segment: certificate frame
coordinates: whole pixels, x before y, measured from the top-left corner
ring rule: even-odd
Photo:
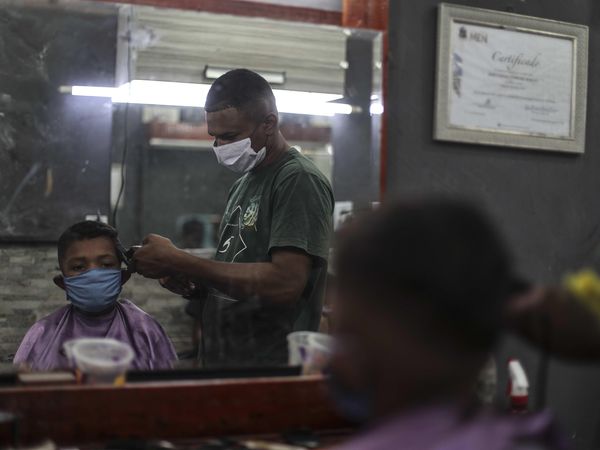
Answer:
[[[438,25],[437,70],[435,97],[434,136],[435,140],[562,152],[581,154],[585,153],[587,105],[589,36],[589,30],[587,26],[503,12],[443,3],[439,5]],[[502,123],[498,123],[498,127],[456,125],[451,115],[458,103],[452,104],[454,96],[451,85],[453,74],[453,51],[452,36],[453,26],[457,23],[493,29],[495,33],[504,31],[522,33],[535,35],[550,39],[571,40],[573,44],[570,73],[571,87],[563,86],[566,92],[570,92],[570,102],[563,102],[570,107],[569,132],[556,136],[537,131],[500,129]],[[563,121],[563,126],[567,126],[567,121]]]

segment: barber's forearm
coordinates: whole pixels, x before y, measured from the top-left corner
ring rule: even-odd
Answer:
[[[204,284],[216,289],[236,299],[241,300],[257,297],[262,300],[277,304],[291,303],[297,300],[299,296],[298,290],[295,286],[295,280],[290,279],[290,274],[281,273],[282,271],[272,263],[227,263],[210,260],[198,257],[183,252],[174,259],[172,266],[174,271],[184,274],[190,278],[199,280]]]
[[[571,297],[569,293],[559,288],[546,288],[540,302],[522,313],[510,316],[510,324],[517,333],[559,357],[576,360],[600,360],[600,322],[582,305]]]

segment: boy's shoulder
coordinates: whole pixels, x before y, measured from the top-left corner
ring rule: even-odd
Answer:
[[[118,303],[119,307],[124,315],[126,316],[129,323],[137,326],[134,328],[145,329],[151,328],[164,333],[162,327],[158,321],[153,317],[131,301],[127,299],[120,299]]]
[[[54,327],[63,320],[65,314],[69,312],[72,308],[72,304],[67,304],[57,309],[51,313],[43,317],[34,323],[30,329],[30,331],[36,328],[40,329],[45,329],[49,327]]]

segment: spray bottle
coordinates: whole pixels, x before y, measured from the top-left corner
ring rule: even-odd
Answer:
[[[514,414],[522,414],[528,412],[529,396],[529,384],[527,376],[523,367],[519,360],[515,359],[510,359],[508,363],[508,370],[509,378],[507,394],[509,398],[509,411]]]

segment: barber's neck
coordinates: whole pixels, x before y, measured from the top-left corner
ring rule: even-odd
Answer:
[[[279,160],[289,149],[289,145],[281,133],[278,130],[269,140],[266,147],[266,155],[263,161],[255,168],[260,169],[270,166]]]

